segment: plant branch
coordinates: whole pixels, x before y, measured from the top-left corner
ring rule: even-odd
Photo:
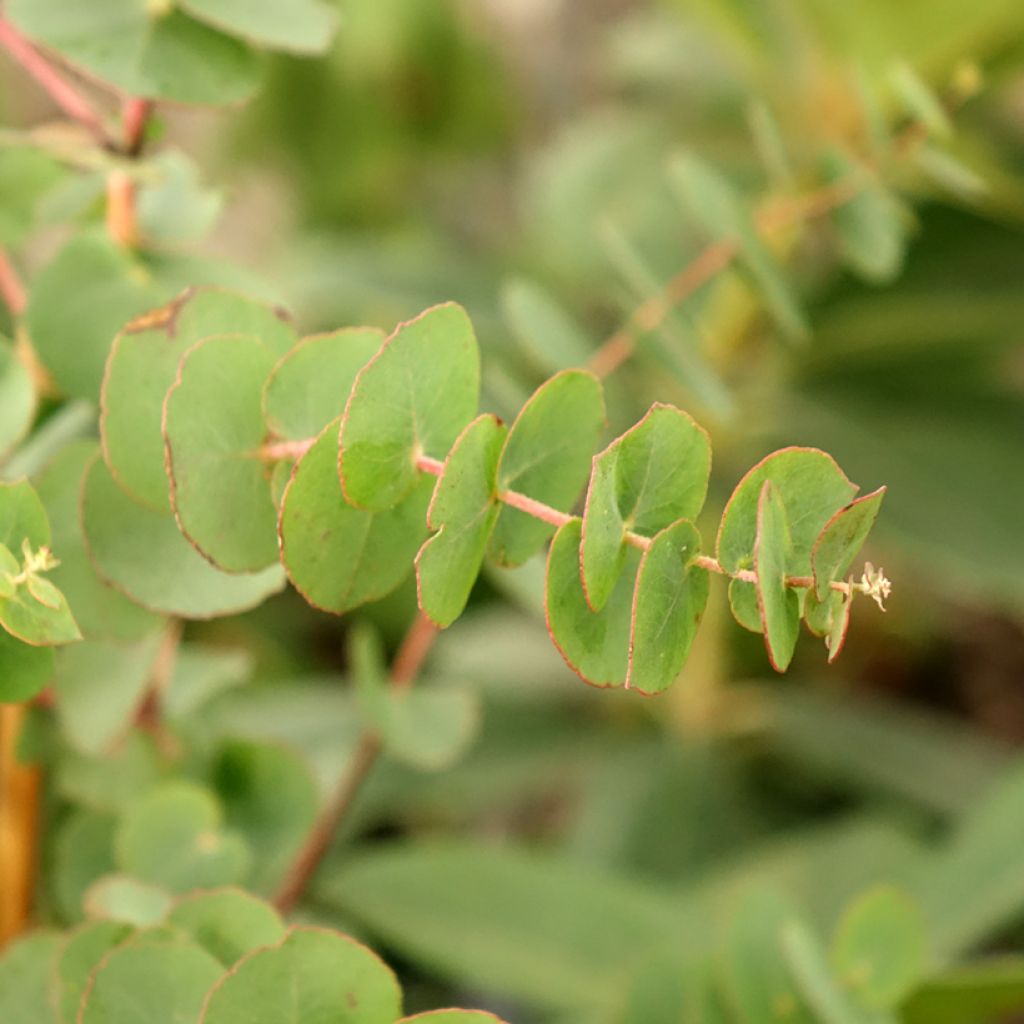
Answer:
[[[102,118],[87,99],[26,39],[21,35],[7,19],[0,13],[0,43],[21,66],[37,81],[53,100],[68,116],[82,124],[95,136],[105,144],[110,140]]]
[[[306,840],[290,867],[274,898],[274,905],[283,914],[290,912],[298,902],[329,849],[335,836],[347,817],[382,750],[381,739],[373,729],[364,729],[358,740],[351,759],[334,795],[315,822]],[[408,689],[417,677],[438,633],[437,629],[423,614],[417,614],[394,659],[391,669],[391,684],[396,691]]]
[[[14,318],[18,318],[24,313],[27,303],[27,299],[25,287],[5,250],[0,247],[0,295]]]

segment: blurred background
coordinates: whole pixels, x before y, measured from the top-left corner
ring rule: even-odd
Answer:
[[[403,972],[412,1009],[456,998],[523,1022],[623,1020],[638,965],[617,946],[625,929],[642,946],[670,907],[684,946],[704,948],[720,909],[752,878],[778,881],[826,931],[849,896],[873,881],[900,881],[919,897],[941,950],[1017,950],[1024,938],[1024,790],[1018,758],[1024,735],[1024,13],[1018,0],[834,3],[829,0],[347,0],[335,45],[323,60],[272,56],[259,97],[236,111],[161,108],[158,151],[177,212],[167,218],[157,189],[145,213],[148,234],[169,251],[233,265],[232,280],[293,310],[306,332],[363,323],[389,328],[435,302],[454,298],[469,309],[485,352],[485,406],[509,418],[569,352],[593,352],[715,238],[677,193],[672,168],[681,153],[695,154],[726,176],[751,210],[779,210],[817,191],[842,159],[866,168],[881,213],[853,227],[840,214],[795,218],[768,242],[809,328],[805,339],[788,338],[759,287],[733,268],[718,274],[637,341],[634,356],[608,378],[609,439],[661,400],[684,407],[710,430],[716,460],[705,537],[745,468],[782,444],[816,445],[832,453],[863,492],[889,486],[867,556],[894,581],[887,612],[857,606],[844,655],[830,667],[822,643],[805,637],[787,677],[772,674],[760,639],[732,621],[724,587],[714,585],[706,623],[680,683],[656,701],[588,689],[565,668],[544,631],[540,564],[485,576],[466,615],[439,641],[430,673],[470,683],[482,697],[481,731],[459,765],[428,775],[385,763],[373,777],[302,913],[364,936]],[[325,788],[348,755],[355,727],[343,686],[346,622],[318,614],[288,593],[243,617],[188,627],[188,639],[247,651],[247,683],[219,696],[186,731],[194,752],[229,741],[283,741],[307,759]],[[66,852],[110,804],[71,754],[57,763],[51,840],[52,913],[66,918],[92,875]],[[30,277],[102,200],[78,174],[38,206],[22,258]],[[44,99],[5,63],[1,104],[7,125],[34,125],[51,115]],[[416,607],[413,580],[365,613],[394,644]],[[952,849],[964,822],[990,799],[1005,799],[983,850]],[[0,179],[0,225],[19,216],[2,197],[21,172],[5,157]]]

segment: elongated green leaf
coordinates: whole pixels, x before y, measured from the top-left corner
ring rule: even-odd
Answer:
[[[4,949],[0,962],[0,1019],[6,1024],[53,1024],[57,1019],[49,997],[51,974],[61,941],[60,936],[54,932],[42,931],[21,938]]]
[[[262,389],[274,365],[274,356],[259,340],[243,336],[228,336],[203,340],[182,359],[177,380],[165,398],[163,431],[172,504],[179,527],[204,556],[228,572],[255,572],[277,562],[276,510],[270,493],[269,473],[258,454],[266,433],[261,406]]]
[[[576,500],[587,478],[594,448],[604,423],[605,413],[601,383],[587,371],[569,370],[555,375],[537,390],[520,412],[511,429],[499,462],[497,481],[498,491],[514,491],[566,512]],[[554,531],[553,526],[507,505],[501,510],[490,541],[490,553],[501,566],[520,566],[539,550]]]
[[[686,414],[671,406],[654,404],[642,420],[595,457],[583,520],[581,559],[583,585],[589,605],[600,611],[614,586],[625,557],[625,530],[630,530],[650,538],[679,519],[695,519],[703,507],[710,470],[710,445],[706,432]]]
[[[16,355],[11,344],[0,336],[0,457],[6,455],[28,432],[35,414],[36,406],[36,392],[28,369]]]
[[[55,658],[53,650],[47,647],[31,646],[12,636],[0,627],[0,703],[19,703],[29,700],[45,688],[55,674]]]
[[[344,493],[352,505],[377,511],[393,507],[414,489],[419,473],[415,460],[421,455],[443,459],[463,428],[475,416],[479,399],[479,352],[472,326],[463,308],[451,303],[431,308],[413,320],[399,326],[368,365],[357,376],[340,429],[339,469]]]
[[[848,906],[837,928],[831,947],[831,961],[834,969],[859,1002],[871,1009],[896,1008],[920,981],[927,965],[927,935],[923,916],[908,895],[892,886],[876,886],[863,894]]]
[[[327,49],[336,26],[337,15],[330,5],[322,0],[298,0],[283,6],[273,0],[181,0],[181,6],[196,18],[217,29],[267,47],[303,53],[321,53]]]
[[[91,973],[109,952],[124,942],[134,932],[132,926],[118,921],[102,920],[85,924],[70,935],[56,959],[53,973],[58,1016],[61,1024],[76,1024],[83,995],[87,988]]]
[[[72,396],[95,402],[100,390],[104,364],[116,333],[128,320],[160,302],[167,295],[139,260],[104,234],[87,233],[73,238],[36,276],[30,290],[26,321],[33,347],[59,387]]]
[[[330,424],[296,465],[282,501],[278,525],[282,560],[291,582],[307,601],[315,607],[337,614],[382,597],[395,588],[411,571],[415,555],[426,534],[426,513],[435,481],[425,475],[396,507],[378,513],[354,508],[346,502],[337,475],[337,424]]]
[[[907,62],[900,61],[891,68],[888,78],[889,82],[908,113],[923,125],[931,135],[947,141],[953,134],[953,126],[941,100]]]
[[[278,357],[283,356],[297,340],[297,334],[279,311],[234,292],[213,288],[189,289],[171,303],[132,322],[114,339],[104,377],[100,425],[105,459],[117,482],[133,497],[157,510],[169,509],[168,484],[164,464],[164,442],[161,429],[164,397],[175,381],[181,358],[199,341],[216,335],[239,334],[257,338]],[[112,326],[111,332],[122,329],[127,316]]]
[[[76,644],[60,652],[55,683],[56,711],[63,735],[81,752],[94,755],[104,752],[131,727],[150,678],[150,671],[161,641],[161,634],[156,633],[128,647],[94,641]]]
[[[677,188],[689,212],[716,241],[731,242],[737,246],[742,264],[759,289],[770,312],[782,330],[792,339],[801,340],[810,332],[805,317],[772,254],[761,238],[751,215],[727,180],[692,154],[686,154],[674,160],[670,167],[671,181]]]
[[[218,961],[198,946],[178,939],[158,942],[150,938],[134,940],[109,954],[94,973],[79,1016],[79,1024],[117,1024],[130,1020],[148,1024],[182,1024],[197,1018],[208,990],[221,977],[223,970]]]
[[[384,339],[383,332],[372,328],[350,328],[305,338],[280,360],[266,384],[263,400],[263,408],[267,426],[276,437],[291,440],[303,440],[317,436],[327,424],[343,415],[355,376],[379,350]]]
[[[278,942],[284,937],[285,929],[281,918],[271,906],[239,889],[224,888],[184,897],[175,904],[167,918],[168,923],[183,930],[195,942],[228,969],[249,952]]]
[[[473,421],[463,432],[448,455],[427,514],[428,528],[437,531],[422,547],[416,559],[419,604],[422,611],[437,625],[443,628],[451,624],[463,611],[480,570],[491,531],[499,513],[499,506],[496,498],[498,463],[508,432],[496,417],[486,414]]]
[[[230,104],[242,101],[253,92],[259,81],[260,63],[255,53],[241,41],[202,24],[178,10],[140,0],[111,0],[83,6],[72,0],[13,0],[6,9],[10,19],[32,39],[54,49],[77,66],[129,95],[199,104]]]
[[[159,617],[135,604],[99,576],[86,550],[80,515],[82,485],[86,470],[95,457],[99,447],[94,442],[82,439],[64,447],[36,480],[37,491],[51,523],[53,548],[59,555],[60,564],[48,573],[48,577],[65,595],[84,636],[89,640],[114,642],[121,644],[134,642],[153,632],[160,624]]]
[[[792,658],[798,637],[801,614],[799,594],[796,589],[786,585],[787,565],[791,559],[792,544],[787,511],[778,488],[768,479],[762,487],[758,509],[758,522],[754,553],[754,569],[757,575],[756,587],[761,623],[769,658],[773,667],[780,672],[785,671]]]
[[[682,520],[657,533],[641,560],[634,592],[628,673],[625,686],[649,695],[661,692],[675,680],[684,665],[701,620],[709,592],[708,571],[692,564],[701,552],[701,537],[689,520]]]
[[[502,313],[511,331],[522,348],[534,363],[545,373],[553,373],[566,369],[585,366],[594,353],[594,344],[577,322],[549,293],[533,281],[515,278],[505,285],[501,294]]]
[[[882,487],[869,495],[856,499],[839,511],[826,523],[814,544],[811,558],[816,592],[819,600],[824,600],[831,582],[842,579],[849,570],[877,517],[886,488]]]
[[[83,524],[90,556],[102,577],[148,609],[191,618],[207,618],[251,608],[284,585],[284,572],[278,564],[255,574],[227,574],[219,571],[198,553],[182,535],[172,517],[138,504],[120,489],[101,460],[96,459],[87,470],[83,490]]]
[[[549,551],[545,585],[545,607],[548,628],[554,642],[570,667],[588,683],[604,687],[625,685],[628,671],[633,595],[640,554],[633,548],[628,549],[626,561],[614,590],[600,612],[593,612],[586,601],[580,576],[579,552],[581,539],[581,520],[573,519],[558,531]]]
[[[867,280],[882,283],[892,280],[899,274],[904,260],[907,234],[902,212],[893,197],[869,169],[857,163],[837,149],[828,153],[823,160],[824,177],[829,183],[850,182],[856,190],[850,199],[835,206],[829,213],[829,218],[838,238],[840,254],[848,266]]]
[[[568,860],[510,848],[496,849],[468,843],[406,846],[351,859],[318,874],[315,895],[369,926],[394,948],[460,983],[512,996],[542,1008],[603,1008],[618,1004],[636,967],[660,947],[673,945],[688,927],[679,905],[663,899],[655,892],[617,876]]]
[[[783,449],[768,456],[750,470],[738,484],[728,502],[720,525],[717,542],[718,559],[729,574],[752,566],[760,492],[765,481],[769,479],[778,490],[789,517],[792,551],[786,568],[790,575],[811,574],[811,549],[820,532],[832,515],[849,502],[857,490],[830,456],[816,449],[792,447]]]
[[[279,945],[251,953],[211,991],[199,1019],[200,1024],[232,1024],[260,1020],[330,1021],[339,1024],[381,1024],[395,1020],[401,1012],[401,992],[392,971],[366,947],[341,934],[313,928],[293,928]]]

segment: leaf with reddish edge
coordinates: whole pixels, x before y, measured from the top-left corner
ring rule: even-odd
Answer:
[[[805,576],[811,573],[811,549],[821,530],[835,512],[851,501],[858,488],[848,480],[831,456],[815,448],[790,447],[772,453],[752,468],[737,485],[724,511],[717,538],[718,559],[726,573],[733,574],[752,565],[760,494],[764,482],[770,479],[778,490],[787,511],[792,546],[787,558],[787,572],[791,575]]]
[[[712,458],[708,435],[689,415],[669,405],[654,404],[643,419],[594,458],[583,519],[581,567],[584,590],[591,609],[600,610],[614,586],[625,557],[625,534],[627,529],[649,538],[680,519],[694,520],[704,506]]]
[[[599,687],[624,686],[628,674],[633,595],[640,553],[632,547],[627,550],[626,563],[611,595],[600,612],[592,612],[585,599],[579,572],[579,548],[581,537],[581,519],[574,518],[560,528],[552,543],[548,557],[545,590],[545,610],[548,629],[556,646],[570,667],[586,682]]]
[[[540,386],[523,407],[512,426],[499,462],[497,484],[499,491],[515,491],[563,512],[575,502],[587,479],[591,466],[593,451],[605,422],[605,411],[601,382],[589,371],[567,370],[556,375]],[[521,565],[540,549],[553,531],[552,525],[532,517],[516,508],[506,506],[501,509],[489,545],[490,554],[501,566],[512,567]]]
[[[754,584],[748,581],[732,578],[729,583],[728,590],[728,600],[731,612],[739,625],[754,633],[760,634],[762,630],[756,590]]]
[[[429,1024],[507,1024],[507,1022],[488,1012],[475,1010],[453,1009],[443,1009],[416,1014],[408,1017],[404,1017],[395,1024],[412,1024],[417,1021],[429,1022]]]
[[[52,599],[44,603],[37,599],[30,591],[28,585],[22,583],[11,597],[0,599],[0,624],[8,633],[27,644],[34,646],[59,646],[81,639],[81,633],[64,596],[51,585]]]
[[[771,664],[778,672],[784,672],[792,659],[799,633],[800,613],[800,597],[795,589],[787,586],[786,581],[791,544],[786,508],[779,490],[769,479],[762,484],[757,515],[757,531],[754,553],[754,565],[757,576],[757,596],[765,642]]]
[[[500,510],[496,495],[498,462],[509,430],[493,415],[485,414],[473,421],[462,433],[446,459],[427,514],[428,528],[438,531],[424,544],[416,558],[419,607],[435,625],[445,629],[461,615],[480,570],[489,537]]]
[[[283,587],[286,578],[279,564],[253,574],[225,574],[200,555],[181,533],[172,516],[137,503],[118,487],[103,461],[97,457],[87,469],[83,483],[82,512],[87,549],[100,576],[142,606],[166,614],[195,619],[210,618],[249,609]]]
[[[84,924],[71,932],[53,964],[51,975],[53,990],[53,997],[61,1024],[75,1024],[83,995],[93,971],[108,953],[120,945],[133,934],[133,926],[117,921],[101,920]]]
[[[274,366],[274,354],[253,336],[235,335],[209,338],[196,344],[181,360],[175,382],[164,399],[163,432],[172,507],[181,530],[203,556],[228,573],[255,572],[274,564],[278,557],[276,526],[277,512],[270,492],[269,471],[258,455],[266,433],[261,404],[263,387]]]
[[[334,1024],[385,1024],[398,1018],[401,1013],[401,992],[394,974],[374,952],[347,936],[320,928],[300,927],[291,929],[281,944],[250,953],[211,988],[199,1017],[199,1024],[239,1024],[243,1021],[330,1021]]]
[[[834,605],[829,632],[826,637],[826,643],[828,650],[828,664],[833,663],[838,657],[844,647],[850,623],[851,609],[855,591],[851,590],[848,594],[832,591]]]
[[[633,597],[629,666],[625,686],[648,695],[661,692],[674,682],[682,669],[699,626],[709,594],[709,573],[693,564],[701,552],[701,536],[691,521],[683,519],[665,528],[656,535],[641,559]]]
[[[453,302],[432,307],[415,319],[400,325],[357,376],[346,407],[339,434],[338,470],[346,500],[355,507],[379,512],[393,507],[414,489],[421,475],[416,462],[420,455],[443,459],[462,430],[477,413],[480,383],[480,358],[475,334],[466,312]]]
[[[811,558],[816,593],[819,600],[823,600],[831,582],[841,579],[848,571],[861,548],[876,519],[886,490],[884,486],[874,492],[856,499],[833,515],[822,529],[812,549]]]
[[[226,887],[217,889],[195,892],[181,898],[171,910],[167,918],[167,923],[183,930],[202,948],[228,968],[253,950],[281,941],[285,933],[284,923],[273,907],[247,892],[237,888]]]
[[[119,486],[137,501],[162,512],[169,509],[169,488],[164,463],[164,440],[162,434],[162,402],[175,381],[181,359],[198,341],[218,335],[243,334],[257,338],[278,357],[285,354],[297,340],[296,332],[279,311],[238,294],[215,288],[189,289],[169,304],[131,321],[114,340],[107,363],[101,395],[100,431],[105,461]]]
[[[416,554],[426,535],[426,514],[435,481],[424,474],[409,495],[393,508],[378,513],[355,508],[345,502],[337,472],[337,451],[338,421],[327,426],[314,444],[296,464],[282,500],[278,522],[281,556],[290,580],[310,605],[338,615],[367,602],[384,596],[400,584],[411,569]]]
[[[16,556],[21,552],[23,542],[27,540],[33,550],[50,545],[51,537],[49,524],[44,507],[36,492],[26,480],[10,483],[0,481],[0,543]]]
[[[268,429],[277,438],[296,441],[316,437],[326,425],[342,416],[357,374],[379,350],[384,340],[383,332],[375,328],[359,327],[306,337],[278,362],[266,384],[263,396],[263,411]]]

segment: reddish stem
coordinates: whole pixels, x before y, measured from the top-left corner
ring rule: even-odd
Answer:
[[[107,181],[106,225],[111,238],[126,248],[136,248],[140,240],[136,201],[137,193],[136,183],[130,174],[121,170],[114,170],[109,175]]]
[[[109,138],[101,117],[85,97],[26,39],[15,29],[7,19],[0,15],[0,42],[20,65],[43,87],[57,105],[73,119],[83,124],[101,141],[108,142]]]
[[[24,313],[27,303],[26,291],[19,275],[10,260],[6,252],[0,247],[0,295],[10,311],[13,317],[18,318]]]
[[[125,101],[122,113],[123,146],[125,154],[132,157],[138,156],[145,142],[145,132],[149,117],[153,108],[152,101],[133,97]]]

